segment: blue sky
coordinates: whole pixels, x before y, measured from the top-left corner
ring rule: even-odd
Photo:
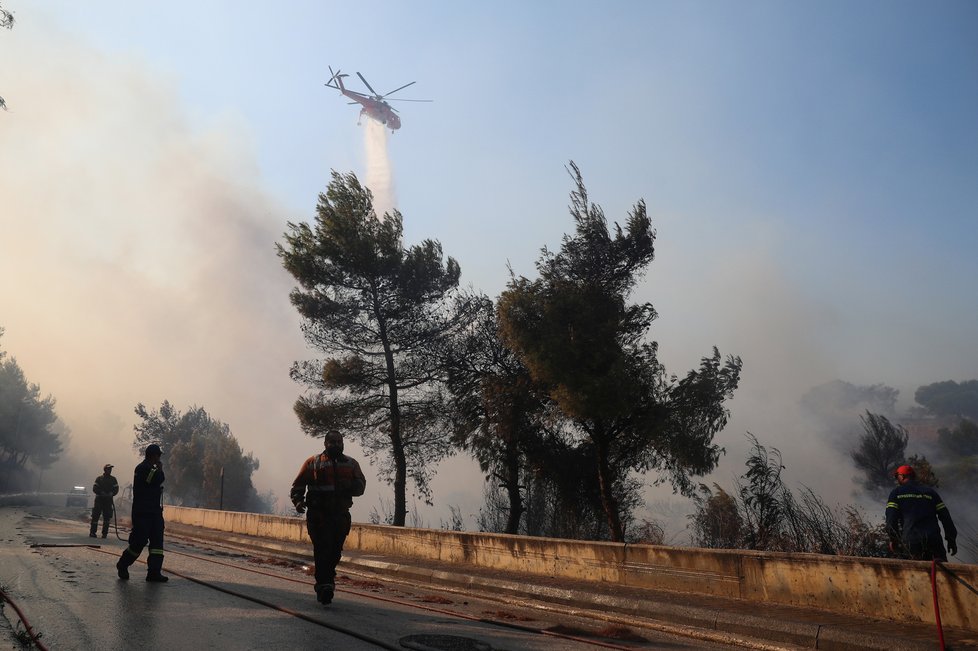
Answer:
[[[419,80],[404,96],[435,99],[432,105],[399,104],[406,126],[390,144],[400,203],[411,232],[462,246],[471,228],[484,223],[481,240],[509,218],[540,223],[541,212],[560,221],[569,184],[562,166],[576,159],[612,218],[641,196],[656,210],[690,215],[720,230],[761,214],[782,221],[807,238],[868,262],[887,262],[886,248],[909,249],[924,243],[943,249],[975,241],[975,180],[978,176],[978,9],[972,3],[620,3],[601,8],[593,3],[371,4],[368,12],[355,3],[290,2],[273,8],[226,2],[152,4],[107,2],[95,5],[52,1],[12,7],[22,23],[40,16],[110,55],[144,62],[181,99],[181,107],[201,130],[230,117],[245,123],[264,183],[299,218],[308,215],[329,169],[356,171],[363,164],[355,111],[322,85],[329,65],[363,73],[379,89]],[[534,248],[559,236],[551,221],[517,252],[532,258]],[[503,203],[478,197],[488,188]]]
[[[835,378],[900,387],[904,402],[921,383],[978,377],[978,255],[978,5],[970,2],[846,2],[394,3],[285,2],[263,7],[222,1],[151,3],[4,0],[19,22],[0,36],[0,92],[12,110],[0,116],[0,191],[22,197],[0,217],[7,232],[23,227],[43,204],[55,228],[73,233],[63,244],[87,262],[65,276],[82,279],[92,260],[133,281],[142,314],[195,314],[204,300],[161,309],[187,288],[235,286],[226,299],[241,338],[257,341],[296,326],[288,306],[274,297],[290,281],[275,276],[272,246],[287,221],[308,220],[332,169],[363,174],[364,146],[356,109],[324,85],[330,67],[362,73],[380,93],[417,79],[398,96],[435,100],[429,104],[399,104],[404,127],[388,140],[393,178],[408,241],[435,237],[462,266],[464,282],[495,296],[507,281],[507,265],[528,276],[541,246],[556,246],[571,224],[566,208],[571,184],[564,167],[573,158],[611,221],[644,197],[658,231],[657,258],[636,294],[662,314],[653,332],[670,372],[683,373],[713,346],[745,358],[744,382],[722,441],[735,450],[746,429],[802,456],[811,450],[791,408],[804,389]],[[264,463],[260,481],[280,494],[293,459],[276,463],[263,440],[269,427],[297,439],[289,408],[297,388],[280,379],[264,395],[267,423],[221,394],[222,374],[248,375],[260,372],[234,359],[235,345],[208,359],[223,322],[203,320],[189,335],[176,324],[161,338],[158,318],[130,326],[128,332],[159,356],[161,382],[118,396],[110,388],[74,407],[71,395],[84,393],[63,357],[79,354],[36,303],[58,303],[49,282],[3,289],[4,347],[77,418],[76,436],[95,428],[81,413],[95,402],[128,427],[133,399],[211,404]],[[78,302],[78,318],[95,332],[110,330],[126,308],[121,293],[96,319]],[[44,237],[24,232],[4,274],[39,256]],[[294,330],[261,372],[273,374],[303,351]],[[213,251],[188,245],[188,234],[230,249],[216,272],[200,261]],[[201,348],[176,366],[164,346],[186,347],[190,338]],[[193,359],[208,367],[209,384],[178,381],[193,371]],[[228,215],[229,231],[208,217],[215,206]],[[112,351],[95,346],[83,366]],[[259,310],[255,335],[241,325]],[[117,205],[147,207],[112,216]],[[445,478],[444,494],[464,491]],[[85,286],[105,288],[102,275]]]

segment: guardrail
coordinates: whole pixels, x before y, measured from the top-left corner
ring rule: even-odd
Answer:
[[[393,556],[457,563],[534,575],[620,584],[624,586],[719,596],[901,621],[934,622],[929,562],[805,554],[706,549],[580,541],[495,534],[407,528],[354,523],[346,544],[346,549]],[[309,542],[303,518],[167,506],[166,520],[221,531],[291,542]],[[978,631],[978,565],[948,564],[940,570],[937,581],[943,624]]]

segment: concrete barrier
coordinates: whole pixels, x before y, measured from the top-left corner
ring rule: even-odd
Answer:
[[[907,622],[934,622],[929,563],[885,559],[636,545],[359,524],[353,524],[345,549],[376,554],[462,564],[532,575],[616,584],[632,587],[699,594],[786,605]],[[264,515],[167,506],[165,515],[168,521],[233,533],[292,542],[309,542],[303,518]],[[937,580],[943,624],[978,631],[978,565],[949,564],[938,570]]]

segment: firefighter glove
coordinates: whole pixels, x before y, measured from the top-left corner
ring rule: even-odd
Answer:
[[[948,551],[949,555],[956,555],[957,551],[956,543],[956,539],[948,539],[947,543]]]
[[[304,501],[300,500],[294,504],[296,512],[299,514],[303,514],[306,509],[306,505]]]

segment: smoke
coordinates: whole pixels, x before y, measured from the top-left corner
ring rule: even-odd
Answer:
[[[912,311],[882,327],[866,328],[867,316],[891,309],[885,293],[860,292],[860,305],[842,307],[848,287],[838,287],[832,294],[818,296],[796,281],[780,252],[786,238],[780,229],[759,223],[745,225],[738,242],[713,249],[709,238],[674,215],[657,215],[657,255],[646,281],[638,289],[635,299],[652,301],[660,315],[649,335],[660,343],[660,356],[669,372],[683,375],[716,345],[722,353],[742,356],[744,364],[740,385],[729,405],[731,420],[715,441],[726,450],[715,472],[701,480],[708,485],[715,482],[729,492],[743,473],[750,444],[745,434],[752,433],[767,449],[778,448],[783,456],[785,482],[793,491],[809,487],[832,508],[853,504],[861,508],[869,523],[882,522],[885,502],[861,490],[850,454],[863,430],[859,417],[869,409],[900,423],[912,404],[913,389],[936,379],[969,379],[958,369],[974,363],[974,346],[949,336],[936,347],[920,333],[929,333],[926,311]],[[665,512],[660,504],[692,506],[688,500],[671,496],[668,485],[647,490],[648,513],[638,515],[658,519],[680,543],[690,540],[680,532],[688,525],[683,513]],[[958,525],[975,531],[976,511],[952,489],[941,486],[941,494],[949,503]],[[894,342],[889,356],[878,357],[874,343],[882,336]],[[847,405],[835,389],[850,383],[858,399]],[[911,436],[908,454],[921,451],[920,441]],[[958,352],[959,364],[949,363],[948,350]],[[899,389],[899,396],[890,396],[879,385]]]
[[[392,211],[396,204],[388,146],[388,133],[386,127],[373,119],[364,118],[364,141],[367,165],[366,174],[366,185],[371,191],[373,195],[373,203],[376,214],[382,218],[387,213]]]
[[[300,461],[320,446],[300,433],[290,408],[301,389],[287,377],[292,361],[309,358],[288,294],[293,284],[273,252],[287,221],[297,219],[263,191],[248,128],[233,115],[221,115],[212,129],[191,127],[172,81],[138,63],[105,56],[61,33],[45,32],[38,21],[23,21],[0,38],[5,72],[0,91],[11,109],[0,116],[0,323],[7,331],[0,344],[17,359],[30,380],[58,399],[57,411],[72,430],[67,456],[84,464],[81,477],[44,473],[57,487],[90,482],[105,462],[117,463],[120,477],[130,450],[135,403],[157,406],[167,398],[180,409],[198,404],[229,425],[243,447],[262,462],[255,477],[258,488],[284,495]],[[974,314],[961,310],[940,314],[875,293],[841,307],[800,291],[777,253],[791,239],[756,224],[737,225],[744,234],[761,233],[755,241],[705,245],[714,224],[684,223],[681,216],[657,215],[658,255],[636,299],[652,301],[662,316],[652,329],[668,371],[683,374],[718,345],[723,354],[740,354],[746,363],[729,424],[716,441],[728,450],[712,480],[728,487],[743,470],[749,430],[764,444],[782,449],[790,482],[811,486],[832,503],[852,501],[854,471],[845,456],[825,444],[799,407],[799,399],[813,387],[838,378],[859,384],[888,383],[908,396],[917,385],[944,379],[971,379],[975,359],[971,336]],[[386,128],[365,119],[366,179],[380,216],[396,205]],[[433,485],[438,505],[462,504],[467,515],[478,510],[482,488],[477,465],[462,454],[446,461]],[[360,520],[388,489],[371,480],[368,495],[356,502],[354,517]],[[879,313],[898,316],[865,335]]]
[[[17,57],[5,66],[4,92],[11,110],[0,118],[0,227],[4,244],[0,264],[0,325],[6,329],[2,347],[17,359],[29,379],[57,399],[57,412],[72,430],[66,457],[91,464],[82,477],[66,476],[57,467],[44,476],[53,488],[90,480],[107,461],[125,467],[131,458],[133,407],[140,401],[153,408],[167,398],[180,409],[198,404],[229,425],[245,450],[253,451],[262,464],[255,478],[259,490],[288,491],[281,483],[314,447],[299,431],[290,409],[299,389],[287,376],[291,362],[305,355],[296,313],[287,300],[292,284],[273,250],[290,216],[262,191],[248,132],[232,118],[221,119],[221,127],[202,132],[192,129],[180,109],[175,89],[139,65],[108,58],[63,34],[47,33],[27,22],[5,36]]]

